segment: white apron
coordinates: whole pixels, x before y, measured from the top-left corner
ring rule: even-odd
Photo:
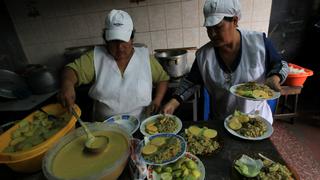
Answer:
[[[122,76],[121,73],[114,59],[107,51],[104,47],[96,46],[94,50],[94,66],[96,79],[89,92],[90,97],[95,100],[94,107],[95,120],[100,121],[104,120],[108,117],[119,114],[128,114],[139,118],[144,107],[149,105],[152,99],[152,79],[150,63],[148,49],[143,47],[138,48],[134,47],[135,51]]]
[[[209,43],[204,46],[197,52],[196,57],[197,61],[204,83],[212,98],[213,103],[212,111],[215,119],[223,119],[234,112],[236,109],[246,113],[253,113],[258,110],[260,115],[270,122],[272,125],[273,121],[273,117],[269,106],[266,101],[259,101],[245,100],[242,98],[236,97],[229,92],[229,88],[234,85],[251,81],[255,81],[259,83],[264,83],[266,75],[265,58],[266,52],[262,33],[240,30],[242,37],[242,51],[240,63],[235,71],[230,74],[226,73],[220,68],[213,46]]]

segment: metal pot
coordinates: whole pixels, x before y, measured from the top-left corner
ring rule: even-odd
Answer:
[[[94,48],[93,44],[92,46],[86,46],[74,47],[66,48],[64,54],[64,56],[68,63],[73,61],[78,58],[82,55],[89,51],[94,49]]]
[[[178,78],[184,75],[188,72],[187,57],[187,50],[176,49],[174,50],[165,50],[160,52],[156,52],[155,55],[155,56],[166,71],[169,75],[169,76],[174,78]]]
[[[8,98],[10,99],[21,98],[21,99],[29,96],[31,93],[28,88],[27,84],[24,78],[14,72],[8,70],[2,69],[0,69],[0,97]]]
[[[43,65],[29,65],[26,70],[25,75],[28,84],[30,88],[34,94],[42,94],[52,92],[58,89],[59,85],[59,82],[57,72]]]

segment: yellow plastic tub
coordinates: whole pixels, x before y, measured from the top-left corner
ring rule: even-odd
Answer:
[[[12,127],[0,136],[0,163],[3,163],[10,167],[12,170],[20,172],[33,172],[37,171],[41,169],[42,158],[49,148],[61,138],[75,127],[76,119],[73,115],[67,125],[58,132],[42,143],[35,146],[28,150],[11,153],[4,153],[3,150],[10,144],[11,136],[12,132],[19,128],[19,123]],[[50,114],[58,116],[64,114],[66,110],[59,104],[50,104],[41,108]],[[27,121],[32,122],[35,111],[29,115],[25,118]],[[82,113],[80,109],[76,104],[75,110],[79,115]]]

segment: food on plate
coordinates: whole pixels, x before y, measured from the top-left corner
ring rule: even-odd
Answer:
[[[152,144],[149,144],[145,146],[142,148],[142,153],[145,155],[149,155],[155,153],[158,149],[158,147]]]
[[[236,132],[241,135],[247,137],[259,137],[263,135],[263,134],[267,132],[267,124],[261,120],[259,116],[248,115],[236,110],[232,116],[227,123],[228,123],[228,127]]]
[[[293,175],[287,167],[277,162],[275,162],[266,157],[261,154],[259,154],[259,158],[253,158],[244,154],[245,155],[242,155],[240,159],[236,160],[234,164],[234,168],[244,177],[241,179],[253,179],[262,180],[277,179],[281,179],[294,180]]]
[[[274,92],[271,88],[266,85],[262,84],[259,84],[255,82],[248,82],[241,85],[236,88],[235,93],[241,96],[258,99],[267,99],[273,97],[274,93]]]
[[[18,129],[12,132],[11,136],[11,140],[9,145],[2,151],[6,153],[11,153],[30,149],[35,146],[43,142],[48,139],[55,134],[67,124],[70,118],[70,114],[66,113],[54,120],[49,120],[48,115],[42,112],[36,111],[33,117],[33,121],[29,121],[25,120],[20,121],[18,125],[19,125]]]
[[[197,126],[191,126],[187,129],[185,129],[183,136],[187,142],[187,151],[192,153],[193,154],[198,155],[196,154],[203,155],[204,155],[212,153],[220,147],[220,145],[216,138],[218,134],[216,130],[207,128],[208,127],[203,127],[201,128]]]
[[[197,164],[194,160],[191,159],[186,157],[182,157],[177,161],[173,163],[163,166],[154,166],[152,167],[157,174],[160,175],[160,179],[163,180],[185,179],[192,180],[199,180],[202,174]]]
[[[181,150],[182,149],[180,140],[178,138],[174,137],[163,137],[159,136],[152,139],[147,143],[143,146],[141,152],[144,159],[150,162],[161,163],[167,160],[169,160],[176,156]]]
[[[213,129],[205,129],[203,132],[203,136],[210,139],[213,138],[215,138],[217,135],[217,131]]]
[[[163,115],[158,117],[153,121],[146,123],[145,128],[147,133],[151,134],[164,133],[169,133],[173,132],[177,129],[178,125],[175,119],[174,118],[169,116]]]
[[[150,142],[150,144],[157,146],[161,146],[165,144],[166,142],[166,138],[164,137],[159,137],[152,139]]]

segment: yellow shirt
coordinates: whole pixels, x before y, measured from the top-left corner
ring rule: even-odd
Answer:
[[[76,72],[78,80],[78,85],[85,84],[87,84],[93,81],[95,76],[93,50],[92,50],[83,55],[79,58],[77,59],[73,62],[66,65],[67,67],[71,68]],[[168,81],[169,77],[160,64],[153,56],[150,56],[150,62],[152,77],[153,84],[156,84],[161,81]]]

